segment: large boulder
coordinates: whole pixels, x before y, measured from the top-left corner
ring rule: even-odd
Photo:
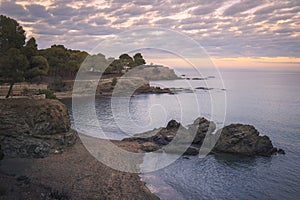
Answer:
[[[233,154],[237,154],[249,156],[256,156],[254,155],[263,156],[270,156],[275,153],[278,152],[277,148],[274,148],[272,143],[268,136],[260,136],[258,131],[256,130],[254,126],[249,125],[237,124],[234,124],[227,126],[217,132],[220,136],[213,150],[213,152],[229,153]],[[278,151],[281,152],[282,150]]]
[[[0,141],[4,155],[11,157],[21,156],[19,157],[38,157],[36,158],[44,157],[53,152],[61,152],[67,146],[69,146],[75,143],[77,137],[75,132],[70,130],[70,120],[66,106],[57,100],[10,99],[0,100]]]

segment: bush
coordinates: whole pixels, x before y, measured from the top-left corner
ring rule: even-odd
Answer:
[[[58,77],[56,78],[55,79],[49,86],[51,90],[52,88],[52,90],[60,92],[64,90],[65,84],[62,79],[63,78]]]
[[[22,96],[30,96],[34,94],[34,91],[27,88],[26,89],[25,87],[21,93]]]
[[[114,86],[117,84],[117,78],[115,76],[112,80],[112,81],[111,85]]]
[[[38,94],[45,94],[47,100],[48,99],[57,99],[57,98],[53,91],[49,90],[40,90],[39,89]]]

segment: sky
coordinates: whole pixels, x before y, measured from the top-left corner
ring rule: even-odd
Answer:
[[[16,19],[27,32],[27,37],[35,37],[40,48],[47,48],[54,44],[62,44],[69,48],[83,50],[90,52],[102,41],[106,41],[122,32],[151,27],[167,29],[187,35],[201,45],[216,65],[222,67],[300,67],[300,0],[294,0],[177,0],[86,0],[82,1],[68,0],[40,0],[30,1],[18,0],[12,1],[0,0],[0,13]],[[170,65],[184,64],[175,59],[169,59]],[[143,42],[146,38],[139,38],[141,48],[147,46]],[[177,49],[186,48],[185,43],[177,44]],[[165,38],[166,42],[171,41],[171,37]],[[151,46],[156,46],[154,41]]]

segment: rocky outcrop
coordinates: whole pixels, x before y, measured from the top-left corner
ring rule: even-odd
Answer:
[[[268,136],[260,136],[258,131],[256,130],[254,126],[249,125],[237,124],[233,124],[223,128],[223,129],[219,130],[220,136],[213,150],[215,152],[227,153],[244,155],[249,156],[256,156],[254,155],[263,156],[270,156],[276,153],[283,153],[283,150],[274,148],[272,143]]]
[[[210,134],[214,131],[216,127],[214,123],[202,117],[196,119],[192,125],[188,126],[188,129],[180,125],[181,124],[174,120],[169,121],[166,127],[158,129],[141,134],[139,134],[132,138],[127,138],[123,140],[128,141],[137,141],[142,144],[141,149],[146,152],[150,152],[162,149],[169,153],[180,153],[184,152],[184,155],[196,155],[199,153],[199,149],[204,139],[206,134]],[[169,144],[172,140],[175,144],[172,148],[170,147],[165,149],[164,146]],[[177,134],[181,135],[174,141],[173,140]],[[192,145],[187,148],[186,150],[187,145]]]
[[[160,65],[142,65],[129,70],[125,75],[128,77],[138,77],[143,78],[147,80],[171,80],[180,79],[176,74],[174,70]]]
[[[70,130],[70,122],[67,110],[64,104],[56,100],[44,100],[22,99],[9,99],[5,100],[0,100],[0,143],[5,156],[14,157],[32,157],[39,158],[47,156],[50,153],[58,153],[64,150],[64,148],[75,143],[77,136],[75,132]]]
[[[141,149],[146,152],[156,151],[161,149],[169,153],[180,153],[184,152],[184,155],[197,155],[202,144],[207,134],[212,134],[216,129],[215,123],[199,116],[194,122],[194,123],[186,128],[174,120],[171,120],[165,128],[156,129],[143,134],[136,135],[136,137],[124,139],[126,141],[136,141],[141,144]],[[220,134],[216,144],[212,150],[212,153],[226,153],[250,156],[270,156],[277,153],[281,153],[284,154],[284,150],[275,148],[268,136],[260,136],[257,130],[252,125],[233,124],[228,126],[227,126],[217,132],[217,134],[211,135],[212,140],[216,138],[216,135]],[[165,148],[171,141],[175,144],[170,149],[169,147]],[[179,139],[175,140],[177,134],[180,134]],[[187,144],[190,145],[186,150]]]

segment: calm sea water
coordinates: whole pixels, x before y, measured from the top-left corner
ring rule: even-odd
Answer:
[[[141,175],[142,178],[153,192],[163,199],[299,199],[300,193],[300,71],[281,69],[248,70],[244,69],[222,69],[221,73],[224,83],[224,88],[219,87],[209,91],[197,90],[193,93],[181,93],[174,95],[165,94],[157,95],[137,95],[132,98],[128,105],[125,99],[120,98],[112,101],[107,98],[96,99],[96,105],[97,117],[103,130],[108,138],[119,139],[159,127],[165,126],[170,119],[180,120],[184,126],[191,123],[200,115],[211,118],[211,97],[220,98],[226,93],[227,99],[227,109],[225,121],[225,125],[233,123],[244,123],[254,125],[261,134],[269,136],[276,147],[282,148],[286,151],[286,155],[273,156],[269,158],[260,157],[254,158],[247,158],[227,155],[220,156],[210,155],[202,159],[197,157],[181,158],[171,165],[159,171]],[[207,80],[190,80],[187,85],[186,80],[164,81],[151,82],[154,85],[188,88],[205,87],[218,80],[212,77]],[[97,136],[97,127],[93,126],[94,122],[84,125],[81,131],[91,135]],[[184,74],[188,77],[199,77],[199,74],[192,70],[178,70],[178,74]],[[112,102],[116,108],[124,106],[128,108],[128,112],[111,112]],[[82,97],[82,110],[91,105]],[[63,100],[69,108],[72,117],[71,100]],[[217,121],[218,125],[222,126],[222,121]],[[81,116],[86,119],[86,113]]]

